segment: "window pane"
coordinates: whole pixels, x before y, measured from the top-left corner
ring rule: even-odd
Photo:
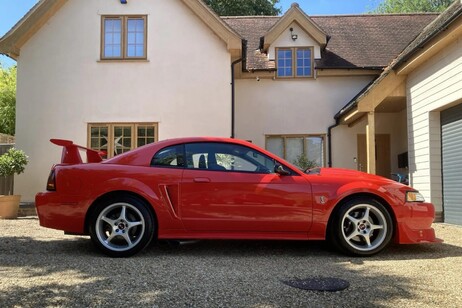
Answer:
[[[135,35],[135,42],[138,43],[142,44],[144,39],[144,33],[139,33],[138,31]]]
[[[140,18],[129,18],[127,22],[127,57],[144,57],[145,38],[144,23],[144,19]]]
[[[323,138],[321,137],[308,137],[307,139],[306,137],[307,145],[307,154],[308,160],[312,161],[318,166],[324,166],[324,151]]]
[[[132,57],[136,56],[135,47],[134,45],[129,45],[127,48],[127,56]]]
[[[136,39],[136,37],[135,33],[128,33],[128,44],[135,44],[136,42],[135,37]]]
[[[311,49],[307,48],[297,48],[296,57],[297,57],[296,62],[297,66],[296,73],[297,71],[297,76],[304,77],[312,76],[312,67],[311,69],[312,56]]]
[[[118,126],[114,126],[114,155],[118,155],[126,152],[130,150],[131,150],[132,139],[131,136],[131,127]]]
[[[282,77],[288,77],[292,76],[292,49],[278,49],[277,54],[277,76]]]
[[[92,126],[90,129],[90,135],[91,133],[90,142],[90,148],[97,151],[101,152],[100,156],[101,155],[103,159],[104,159],[108,158],[108,152],[107,154],[108,146],[108,130],[106,126]]]
[[[137,130],[138,137],[145,137],[146,135],[146,127],[144,126],[139,126]]]
[[[144,47],[142,46],[137,45],[136,48],[135,52],[135,56],[140,57],[142,57],[144,53]]]
[[[251,149],[246,153],[246,159],[251,161],[260,167],[256,170],[256,172],[263,173],[274,173],[276,162],[275,160],[261,153]]]
[[[303,155],[304,142],[303,138],[299,138],[298,137],[294,138],[286,138],[286,160],[292,163],[295,163],[300,155]]]
[[[258,155],[264,156],[264,155],[244,146],[219,143],[194,143],[185,145],[187,166],[188,168],[209,170],[216,171],[237,171],[244,172],[271,173],[274,169],[274,163],[270,158],[266,158],[269,162],[260,163],[258,159]],[[271,166],[271,162],[273,165],[272,169],[266,167],[267,164]]]
[[[283,142],[283,138],[281,137],[268,137],[266,143],[266,149],[270,152],[282,158],[284,157],[284,151]]]
[[[103,53],[104,57],[122,57],[121,50],[121,46],[122,24],[121,19],[107,18],[104,21],[104,49]]]
[[[150,125],[139,125],[137,129],[137,134],[138,132],[137,139],[137,147],[143,146],[143,145],[155,142],[155,131],[154,126]]]
[[[151,166],[166,167],[184,167],[183,150],[183,145],[178,145],[165,148],[156,153],[154,157],[151,162]]]

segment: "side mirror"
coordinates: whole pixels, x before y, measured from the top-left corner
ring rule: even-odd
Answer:
[[[280,174],[278,175],[285,176],[290,175],[290,172],[284,169],[282,165],[275,165],[275,170],[274,168],[275,173]]]

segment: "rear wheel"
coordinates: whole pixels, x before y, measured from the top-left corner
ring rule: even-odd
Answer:
[[[335,214],[331,228],[331,241],[342,251],[352,255],[361,256],[371,256],[383,250],[389,243],[392,237],[393,229],[393,222],[389,212],[383,205],[374,199],[362,198],[357,198],[343,204]]]
[[[125,257],[132,256],[146,247],[152,241],[154,234],[154,220],[146,205],[138,199],[128,196],[123,197],[100,204],[93,212],[90,218],[90,235],[93,242],[102,252],[112,257]]]

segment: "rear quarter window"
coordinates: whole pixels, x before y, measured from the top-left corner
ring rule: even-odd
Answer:
[[[163,167],[180,168],[184,167],[184,154],[183,145],[176,145],[174,146],[170,146],[162,149],[157,152],[154,156],[151,161],[151,166],[156,167]]]

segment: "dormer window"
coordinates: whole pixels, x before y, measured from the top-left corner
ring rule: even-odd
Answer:
[[[302,78],[313,77],[313,47],[292,47],[288,48],[276,48],[277,78]]]
[[[102,16],[102,28],[101,59],[114,59],[118,60],[135,59],[146,59],[146,16]]]

